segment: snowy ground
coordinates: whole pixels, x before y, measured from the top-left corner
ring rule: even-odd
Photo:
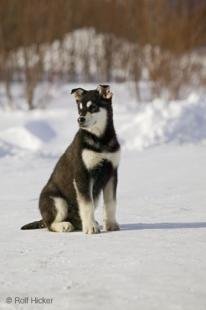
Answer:
[[[118,197],[119,206],[118,215],[121,231],[88,236],[80,232],[68,233],[52,233],[45,230],[25,231],[19,230],[20,226],[28,222],[39,218],[37,203],[40,190],[47,180],[58,157],[71,140],[77,128],[76,119],[76,108],[65,87],[53,93],[49,110],[29,112],[19,111],[12,112],[0,111],[0,216],[1,220],[0,235],[0,310],[9,309],[29,309],[93,310],[100,309],[180,310],[191,309],[206,310],[206,268],[205,264],[206,250],[206,193],[205,189],[206,179],[206,126],[205,117],[206,105],[202,99],[193,95],[187,101],[166,104],[159,101],[135,110],[132,102],[126,103],[129,97],[122,87],[115,87],[115,120],[123,146],[122,160],[120,170]],[[30,298],[36,297],[53,298],[52,304],[32,304]],[[15,304],[15,297],[29,297],[28,304]],[[97,219],[101,222],[102,205],[97,213]],[[5,303],[7,297],[12,297],[12,304]]]

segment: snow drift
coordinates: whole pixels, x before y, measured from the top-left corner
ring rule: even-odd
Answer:
[[[120,129],[120,134],[124,139],[126,148],[131,149],[142,150],[148,147],[166,143],[176,143],[180,144],[185,143],[203,143],[206,139],[206,104],[205,100],[194,95],[191,95],[188,100],[182,101],[167,102],[163,100],[157,99],[150,103],[140,107],[134,114],[134,111]]]
[[[159,99],[139,105],[131,95],[126,84],[113,84],[112,88],[114,92],[114,113],[116,128],[124,149],[140,151],[153,146],[167,143],[175,143],[179,144],[188,143],[205,143],[206,139],[206,101],[204,97],[196,94],[191,94],[187,100],[179,101],[166,101]],[[14,111],[10,112],[2,110],[0,116],[1,121],[0,128],[0,156],[4,156],[8,154],[12,154],[14,150],[25,150],[33,152],[45,151],[53,148],[60,152],[71,140],[77,129],[76,114],[76,107],[71,96],[68,95],[68,89],[78,85],[63,85],[57,88],[53,87],[50,92],[51,96],[51,103],[46,110],[38,110],[30,112],[24,111]],[[97,87],[90,84],[83,86],[87,89]],[[41,88],[39,88],[38,99],[41,95]]]

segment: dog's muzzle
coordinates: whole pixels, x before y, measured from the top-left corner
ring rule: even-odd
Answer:
[[[80,126],[84,125],[86,119],[84,118],[86,117],[81,116],[78,118],[78,122]]]

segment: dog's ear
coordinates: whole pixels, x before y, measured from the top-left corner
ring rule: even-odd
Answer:
[[[111,100],[113,95],[113,94],[110,89],[110,86],[108,85],[104,85],[100,84],[99,86],[98,84],[97,90],[102,98]]]
[[[86,93],[86,90],[85,90],[81,88],[76,88],[71,90],[71,94],[74,94],[76,100],[79,101],[80,101],[84,93]]]

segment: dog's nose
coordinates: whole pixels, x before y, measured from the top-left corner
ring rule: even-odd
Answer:
[[[81,116],[78,118],[78,122],[81,126],[85,121],[85,117]]]

